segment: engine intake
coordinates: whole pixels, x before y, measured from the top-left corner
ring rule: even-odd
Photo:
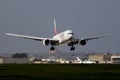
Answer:
[[[47,46],[51,43],[50,42],[48,39],[43,41],[43,45]]]
[[[80,45],[84,45],[82,46],[86,45],[86,40],[81,40],[80,43]]]

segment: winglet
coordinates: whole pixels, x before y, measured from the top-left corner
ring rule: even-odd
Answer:
[[[56,22],[54,18],[54,33],[55,35],[58,34],[56,26]]]
[[[11,33],[5,33],[7,35],[16,36],[19,37],[24,35],[13,34]]]
[[[8,33],[4,33],[7,35],[14,35],[16,34]]]

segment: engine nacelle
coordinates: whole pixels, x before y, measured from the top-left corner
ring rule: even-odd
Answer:
[[[50,43],[51,42],[47,39],[45,40],[43,40],[43,45],[48,46]]]
[[[80,43],[80,45],[84,45],[82,46],[86,45],[87,41],[85,40],[81,40]]]

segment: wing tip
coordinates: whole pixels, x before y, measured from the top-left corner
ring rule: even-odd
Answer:
[[[10,35],[12,33],[5,33],[6,35]]]

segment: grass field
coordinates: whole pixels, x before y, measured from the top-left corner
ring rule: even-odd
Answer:
[[[56,80],[72,80],[70,79],[75,80],[89,80],[91,79],[96,80],[120,80],[120,65],[118,64],[38,64],[40,65],[36,64],[1,64],[0,67],[0,80],[51,80],[49,79]]]

